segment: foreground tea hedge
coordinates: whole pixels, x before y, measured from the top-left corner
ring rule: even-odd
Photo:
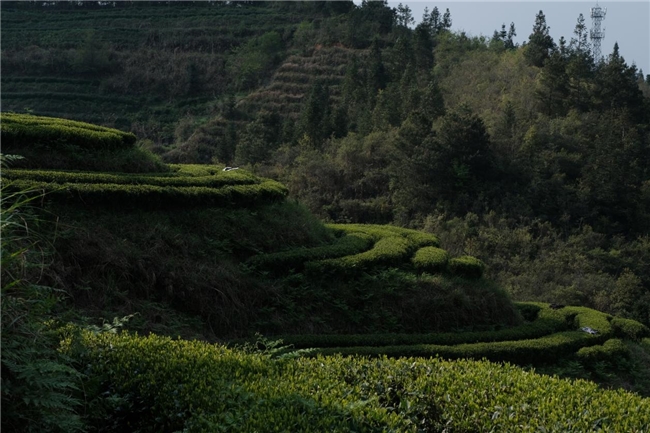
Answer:
[[[58,118],[36,116],[25,114],[1,113],[1,136],[4,152],[10,153],[23,147],[44,146],[50,146],[54,147],[69,145],[76,146],[83,149],[116,149],[132,147],[136,141],[136,136],[131,133],[87,123]]]
[[[89,380],[85,385],[88,407],[86,418],[90,426],[117,431],[226,431],[251,432],[292,431],[312,432],[335,431],[403,432],[430,431],[555,431],[569,432],[604,431],[647,432],[650,427],[650,400],[624,391],[607,391],[587,381],[569,381],[524,371],[509,365],[499,365],[484,361],[445,361],[438,359],[407,358],[403,359],[343,357],[288,358],[272,359],[263,354],[248,353],[195,341],[172,340],[166,337],[84,333],[79,340],[65,339],[62,350],[77,360]]]

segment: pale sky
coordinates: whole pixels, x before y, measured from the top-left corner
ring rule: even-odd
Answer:
[[[588,29],[593,28],[589,10],[597,4],[595,0],[563,2],[557,1],[522,0],[497,2],[476,0],[470,1],[461,0],[440,2],[404,0],[400,3],[406,4],[410,7],[416,21],[420,22],[425,6],[432,10],[435,5],[442,13],[448,7],[451,14],[453,31],[465,31],[468,35],[492,37],[494,30],[499,30],[504,22],[508,29],[511,22],[515,23],[517,35],[516,42],[520,43],[527,40],[532,31],[536,14],[542,9],[546,18],[546,22],[550,29],[550,33],[556,43],[562,35],[569,43],[579,15],[583,13]],[[645,75],[650,74],[650,1],[624,1],[610,0],[597,3],[603,8],[607,8],[606,18],[602,22],[602,26],[605,30],[605,38],[601,43],[602,54],[606,56],[612,52],[614,43],[618,42],[621,54],[629,65],[635,63],[638,68],[642,69]],[[400,1],[389,1],[390,7],[397,7]]]

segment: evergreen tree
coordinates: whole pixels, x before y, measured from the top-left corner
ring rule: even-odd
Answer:
[[[330,99],[329,94],[329,89],[320,82],[316,82],[312,88],[310,93],[305,103],[300,122],[300,130],[313,146],[320,146],[325,138],[329,137],[331,130]]]
[[[619,52],[619,47],[616,42],[612,54],[608,57],[607,62],[601,66],[596,82],[597,86],[596,95],[597,106],[602,110],[613,109],[626,109],[634,120],[640,123],[648,121],[648,114],[645,108],[645,104],[642,92],[639,88],[636,78],[636,67],[627,65],[624,59]]]
[[[422,93],[420,105],[420,112],[431,122],[445,114],[445,107],[443,95],[435,78],[432,78]]]
[[[566,60],[562,55],[561,50],[556,51],[547,59],[539,77],[539,87],[535,93],[541,105],[541,111],[549,116],[554,117],[566,114],[566,99],[569,95],[568,78],[566,71]]]
[[[544,61],[548,58],[555,45],[552,38],[549,33],[550,27],[547,26],[543,11],[540,10],[536,17],[535,23],[527,45],[526,44],[525,56],[530,65],[541,67],[544,65]]]
[[[591,104],[591,98],[594,66],[593,59],[589,44],[587,38],[588,32],[583,15],[581,13],[578,18],[574,32],[574,36],[571,40],[568,51],[568,61],[566,69],[569,82],[569,94],[568,101],[569,107],[576,109],[583,112],[588,110]]]
[[[257,116],[255,120],[247,125],[240,137],[235,152],[235,160],[237,164],[257,164],[268,160],[271,153],[280,143],[282,136],[282,122],[280,117],[276,112],[261,111]]]
[[[449,30],[451,28],[452,24],[451,15],[449,9],[447,8],[443,16],[441,27],[441,31]]]
[[[517,36],[514,22],[511,22],[510,26],[505,39],[504,43],[504,47],[509,50],[512,49],[516,48],[516,45],[513,40],[514,37]]]
[[[587,38],[589,33],[587,28],[583,14],[580,14],[577,21],[574,31],[574,36],[571,40],[569,47],[572,53],[579,54],[587,53],[591,50]]]
[[[434,65],[433,42],[429,33],[425,25],[419,23],[414,32],[414,45],[415,63],[418,71],[428,74]]]
[[[396,10],[396,20],[398,26],[407,27],[415,22],[415,20],[412,15],[412,11],[408,5],[404,5],[400,2]]]
[[[379,39],[375,38],[372,43],[370,52],[368,68],[367,69],[366,84],[371,103],[374,103],[374,99],[378,91],[385,88],[388,81],[388,77],[383,63]]]

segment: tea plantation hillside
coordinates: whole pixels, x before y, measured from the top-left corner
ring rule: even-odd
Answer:
[[[302,21],[318,21],[329,15],[344,12],[352,6],[352,2],[338,2],[334,4],[243,2],[46,2],[42,3],[2,2],[2,103],[4,109],[81,120],[129,130],[158,144],[170,144],[183,135],[176,130],[184,118],[198,117],[203,122],[226,110],[230,98],[240,98],[269,81],[269,76],[288,54],[292,36]]]
[[[449,255],[435,235],[390,225],[322,224],[296,202],[289,201],[285,186],[239,169],[208,165],[165,165],[146,152],[140,154],[147,168],[128,172],[103,170],[101,166],[118,167],[139,151],[131,134],[79,122],[37,116],[2,114],[2,141],[10,144],[11,156],[3,156],[2,185],[3,427],[9,430],[196,431],[404,431],[545,429],[549,431],[649,431],[648,399],[625,390],[605,391],[586,381],[571,382],[488,361],[507,362],[554,373],[595,379],[608,386],[649,394],[650,329],[639,323],[582,307],[512,302],[503,290],[483,277],[484,264],[474,257]],[[76,152],[95,162],[92,168],[73,170]]]

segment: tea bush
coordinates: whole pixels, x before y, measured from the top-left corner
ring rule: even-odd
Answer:
[[[637,341],[641,341],[645,337],[650,337],[650,329],[641,323],[630,319],[626,319],[618,317],[614,317],[611,321],[611,325],[613,326],[615,335],[620,338],[625,338]]]
[[[238,431],[242,432],[311,431],[549,431],[580,432],[596,430],[641,432],[650,428],[650,400],[625,391],[602,390],[592,383],[580,380],[570,381],[528,372],[507,364],[495,364],[485,361],[444,361],[440,359],[329,357],[271,359],[263,354],[247,353],[201,342],[177,340],[152,335],[147,337],[86,333],[78,345],[69,339],[63,342],[63,350],[78,360],[95,382],[87,386],[89,403],[104,410],[87,411],[86,419],[91,426],[126,431]]]
[[[2,113],[1,138],[6,152],[14,152],[22,147],[32,147],[36,145],[57,146],[64,144],[76,146],[80,148],[97,149],[115,149],[131,147],[135,144],[137,138],[134,134],[82,122],[56,118],[9,113]]]
[[[511,362],[515,364],[524,365],[554,362],[558,359],[571,356],[580,348],[599,343],[601,339],[576,331],[567,331],[549,335],[534,339],[463,344],[450,346],[429,344],[370,347],[366,346],[318,349],[315,353],[326,355],[338,354],[347,355],[402,357],[426,357],[439,356],[446,359],[488,359],[496,362],[500,361]]]
[[[309,261],[353,255],[361,252],[369,248],[372,244],[372,240],[369,236],[362,233],[352,233],[339,238],[332,245],[310,248],[297,248],[286,251],[275,253],[257,255],[248,260],[248,264],[257,269],[270,271],[276,274],[285,273],[292,269],[297,270],[301,270],[305,263]]]
[[[494,331],[456,332],[427,334],[355,334],[341,335],[311,334],[299,335],[283,335],[279,337],[286,343],[296,348],[315,348],[363,346],[385,346],[431,344],[440,345],[453,345],[467,343],[504,341],[537,338],[567,329],[566,325],[562,320],[540,319],[534,323],[528,323],[515,327]]]
[[[15,169],[3,171],[3,177],[14,180],[30,180],[38,182],[69,183],[134,185],[177,186],[181,187],[188,186],[202,186],[214,188],[229,185],[236,185],[259,184],[261,179],[245,172],[218,172],[213,175],[196,176],[176,175],[170,173],[150,174],[133,174],[86,172],[77,172],[42,170],[22,170]]]
[[[619,339],[609,339],[602,345],[597,345],[581,348],[576,354],[579,361],[586,365],[592,365],[598,362],[606,361],[610,361],[610,362],[629,357],[629,348]]]
[[[409,243],[407,239],[395,236],[391,236],[382,238],[376,242],[372,249],[358,254],[331,259],[310,262],[306,264],[307,272],[320,274],[325,273],[352,273],[365,270],[375,266],[387,266],[397,267],[407,258],[410,252]]]
[[[483,274],[485,266],[483,262],[476,258],[469,256],[462,256],[460,257],[453,258],[449,261],[448,268],[451,274],[458,276],[469,278],[480,278]]]
[[[353,224],[327,224],[329,228],[347,233],[360,232],[372,236],[375,242],[383,238],[397,235],[408,239],[410,246],[414,249],[420,248],[426,246],[439,246],[439,241],[437,237],[432,234],[410,229],[387,225]]]
[[[271,180],[266,180],[254,185],[229,185],[218,188],[195,186],[188,187],[144,185],[66,183],[61,184],[21,180],[17,180],[12,183],[12,188],[30,189],[47,194],[45,198],[89,205],[129,206],[143,208],[173,208],[183,206],[252,206],[276,202],[284,200],[288,192],[282,184]]]
[[[535,364],[553,362],[560,358],[573,356],[579,350],[584,347],[599,345],[611,338],[613,331],[605,326],[611,316],[597,311],[581,307],[566,307],[559,310],[554,310],[541,303],[538,320],[517,327],[494,331],[410,335],[406,334],[381,335],[325,336],[288,336],[283,339],[299,348],[310,347],[319,349],[313,353],[332,354],[399,357],[406,356],[440,356],[452,359],[467,358],[478,359],[485,358],[496,361],[502,360],[519,364]],[[589,334],[579,328],[588,327],[601,330],[596,334]]]
[[[445,250],[435,247],[423,247],[417,251],[411,260],[416,269],[432,273],[437,273],[445,270],[449,259],[449,255]]]

